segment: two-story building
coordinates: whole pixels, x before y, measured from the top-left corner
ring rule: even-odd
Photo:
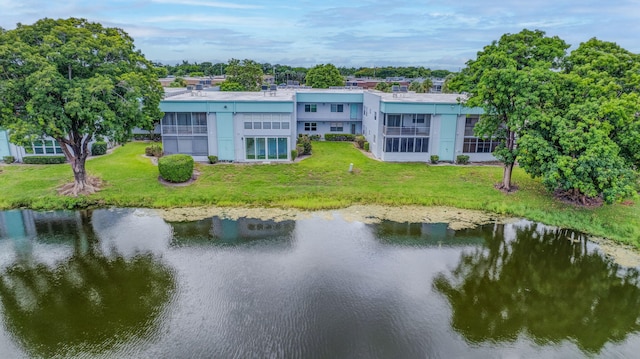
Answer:
[[[471,161],[495,161],[491,153],[498,143],[494,141],[479,139],[473,135],[473,128],[483,110],[462,106],[457,94],[387,93],[372,90],[352,89],[280,89],[262,92],[219,92],[215,91],[183,92],[166,97],[161,103],[161,110],[165,112],[161,128],[165,154],[184,153],[192,155],[194,159],[204,161],[208,155],[215,155],[222,161],[246,162],[261,161],[289,161],[299,134],[316,135],[321,138],[330,133],[363,134],[370,144],[370,151],[375,157],[385,161],[410,162],[428,162],[431,155],[438,155],[442,161],[454,161],[457,155],[469,155]]]
[[[379,160],[401,162],[429,162],[431,155],[438,155],[441,161],[454,161],[457,155],[469,155],[471,161],[494,161],[493,151],[498,142],[475,137],[472,131],[482,112],[481,108],[470,108],[461,104],[457,94],[399,92],[385,93],[373,90],[351,89],[271,88],[265,91],[252,92],[188,91],[184,89],[166,89],[166,96],[159,106],[165,114],[159,125],[165,154],[182,153],[192,155],[196,161],[206,161],[208,155],[216,155],[220,161],[249,162],[290,161],[299,134],[314,135],[321,138],[330,133],[363,134],[369,143],[371,153]],[[11,154],[19,160],[26,154],[61,154],[60,146],[54,141],[37,142],[27,150],[9,143],[6,132],[0,130],[0,157]]]

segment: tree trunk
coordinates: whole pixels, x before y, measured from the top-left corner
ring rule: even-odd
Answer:
[[[86,157],[79,155],[72,160],[71,164],[74,175],[74,190],[75,194],[84,193],[87,188],[87,182],[85,165]]]
[[[506,191],[511,191],[511,181],[512,173],[514,165],[513,163],[509,164],[505,164],[504,167],[502,183],[501,188]]]

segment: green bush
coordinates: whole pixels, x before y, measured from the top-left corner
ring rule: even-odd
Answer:
[[[65,163],[67,159],[63,156],[28,156],[23,158],[23,162],[26,164],[58,164]]]
[[[325,134],[325,137],[324,135],[326,141],[355,141],[355,135],[351,134]]]
[[[298,152],[297,150],[291,150],[291,159],[293,162],[297,158]]]
[[[3,159],[4,162],[8,164],[14,163],[15,161],[15,157],[13,156],[4,156]]]
[[[297,146],[298,154],[301,155],[310,155],[312,151],[312,146],[310,137],[307,135],[300,135],[298,138],[297,142]]]
[[[97,156],[106,154],[107,150],[107,143],[105,142],[94,142],[91,147],[91,152],[92,156]]]
[[[149,141],[160,142],[161,140],[161,135],[159,134],[133,134],[133,139],[137,141]]]
[[[370,146],[369,142],[364,142],[364,144],[363,149],[368,152],[369,152],[370,148]]]
[[[213,155],[209,155],[211,156],[208,156],[208,159],[210,164],[214,164],[218,162],[218,157]]]
[[[356,136],[355,137],[355,141],[358,146],[358,148],[362,149],[364,148],[364,144],[366,141],[365,137],[362,135],[358,135]]]
[[[191,156],[184,154],[173,154],[175,155],[170,155],[159,158],[158,163],[158,167],[160,175],[164,180],[175,183],[186,182],[193,177],[194,161]]]
[[[467,155],[458,155],[456,158],[456,163],[459,164],[468,164],[469,162],[469,156]]]
[[[437,155],[431,155],[430,158],[430,162],[433,164],[437,164],[439,161],[439,156]]]
[[[162,145],[160,144],[152,144],[152,145],[145,148],[145,153],[147,156],[160,157],[163,155]]]

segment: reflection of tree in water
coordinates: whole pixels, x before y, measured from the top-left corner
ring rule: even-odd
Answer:
[[[640,314],[640,290],[638,286],[638,271],[634,269],[625,269],[593,252],[589,253],[586,248],[587,238],[561,229],[541,229],[534,225],[517,227],[516,240],[506,241],[503,226],[496,226],[495,232],[486,236],[487,249],[462,255],[460,262],[449,277],[442,274],[435,279],[434,287],[447,297],[452,307],[452,326],[470,342],[513,341],[521,334],[526,334],[539,344],[557,343],[563,340],[570,340],[585,352],[598,353],[607,342],[621,342],[630,333],[638,331]]]
[[[10,333],[19,341],[31,356],[51,357],[57,355],[67,356],[82,352],[98,353],[123,343],[147,337],[158,327],[158,317],[164,309],[175,287],[174,279],[170,270],[150,254],[136,256],[128,260],[120,256],[107,257],[99,253],[88,215],[83,214],[74,243],[74,255],[52,266],[30,261],[22,261],[0,271],[0,298],[4,309],[5,325]]]

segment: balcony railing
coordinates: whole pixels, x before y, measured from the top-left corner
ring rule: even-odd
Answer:
[[[409,127],[399,127],[383,126],[383,134],[386,136],[429,136],[430,131],[430,127],[417,127],[413,126]]]
[[[201,134],[207,134],[207,125],[195,125],[191,126],[187,125],[162,125],[162,134],[180,134],[184,135]]]

